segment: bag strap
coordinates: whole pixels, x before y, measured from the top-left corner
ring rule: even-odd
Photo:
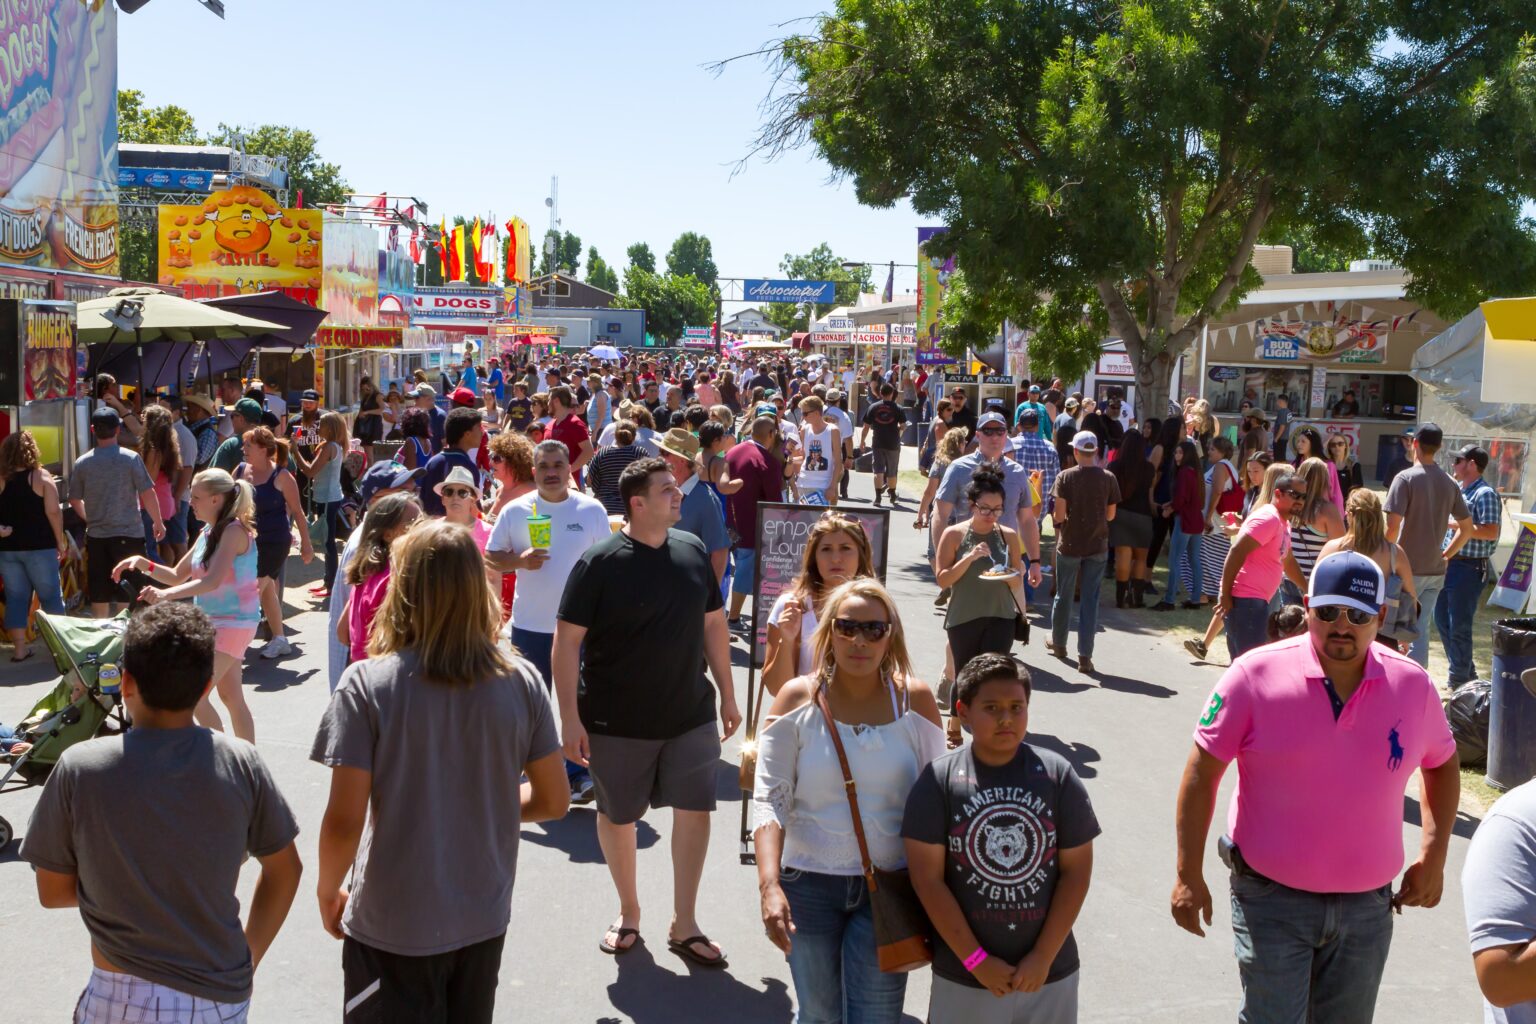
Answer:
[[[837,756],[843,776],[846,794],[851,810],[854,830],[859,847],[864,875],[872,892],[877,888],[874,871],[861,818],[856,789],[844,746],[826,698],[825,686],[818,687],[816,698],[817,704],[825,719]]]

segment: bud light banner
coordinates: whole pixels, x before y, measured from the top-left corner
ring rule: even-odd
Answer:
[[[118,171],[118,185],[123,188],[144,187],[169,191],[202,192],[211,192],[214,172],[206,170],[193,170],[129,167],[120,167]]]
[[[744,299],[749,302],[760,303],[776,302],[783,303],[805,303],[830,304],[835,301],[835,286],[834,282],[794,280],[769,280],[747,279],[744,283]]]

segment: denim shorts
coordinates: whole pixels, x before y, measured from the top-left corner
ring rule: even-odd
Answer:
[[[164,521],[165,530],[164,543],[175,545],[185,545],[188,540],[188,530],[187,523],[189,512],[189,502],[184,500],[179,502],[174,513]]]
[[[744,596],[751,596],[755,582],[755,549],[738,547],[735,552],[732,588],[732,593]]]

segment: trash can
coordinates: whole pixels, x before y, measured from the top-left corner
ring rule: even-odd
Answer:
[[[1536,617],[1500,619],[1493,626],[1492,696],[1486,781],[1495,788],[1508,791],[1536,776],[1536,697],[1522,683],[1522,672],[1536,666]]]

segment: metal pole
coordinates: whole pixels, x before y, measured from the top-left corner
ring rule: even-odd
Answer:
[[[892,324],[887,321],[886,328],[887,339],[886,344],[886,372],[889,377],[893,366],[892,357]],[[888,280],[892,282],[889,302],[894,302],[894,259],[890,263]]]

